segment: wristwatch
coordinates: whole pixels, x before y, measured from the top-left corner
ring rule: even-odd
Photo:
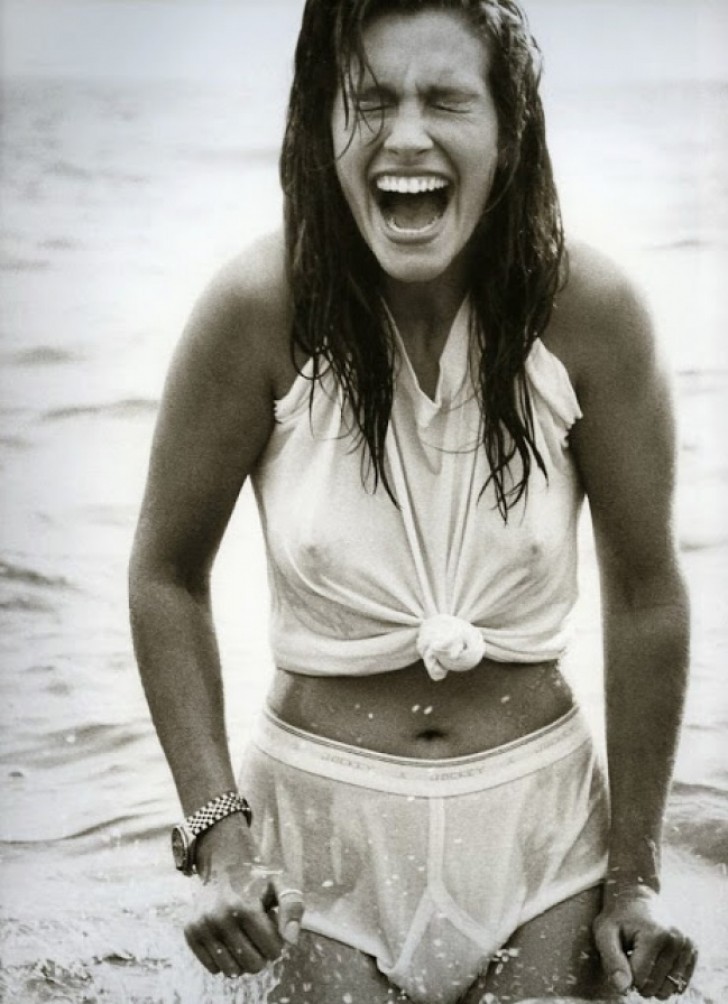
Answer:
[[[247,801],[237,791],[228,791],[212,799],[185,819],[183,823],[174,827],[171,836],[172,852],[176,868],[184,874],[190,876],[196,874],[195,849],[197,838],[216,823],[234,813],[239,812],[243,814],[249,827],[252,823],[253,813]]]

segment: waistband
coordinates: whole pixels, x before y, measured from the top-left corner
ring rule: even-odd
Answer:
[[[251,741],[262,753],[292,768],[323,777],[373,790],[419,797],[445,797],[481,791],[514,781],[548,767],[569,756],[591,741],[591,735],[578,708],[574,707],[562,717],[535,732],[496,748],[468,755],[444,759],[427,759],[396,756],[353,746],[304,731],[282,721],[268,709],[258,718]]]

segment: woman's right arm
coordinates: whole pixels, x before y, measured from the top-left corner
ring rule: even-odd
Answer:
[[[280,285],[265,248],[258,260],[243,259],[223,270],[198,302],[173,360],[165,388],[152,449],[148,480],[135,540],[130,569],[130,606],[135,649],[148,704],[186,815],[236,785],[225,733],[221,671],[210,606],[210,574],[213,561],[242,484],[266,445],[273,426],[273,399],[287,337]],[[276,879],[266,873],[242,814],[237,813],[217,823],[197,841],[197,866],[204,885],[186,935],[194,952],[211,972],[256,971],[280,953],[285,925],[301,920],[302,904],[287,900],[280,905],[278,924],[265,910],[275,902]]]

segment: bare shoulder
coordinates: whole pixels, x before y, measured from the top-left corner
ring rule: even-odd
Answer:
[[[666,583],[674,583],[673,510],[676,447],[674,409],[669,373],[659,353],[651,318],[635,285],[608,257],[579,244],[570,249],[570,273],[544,340],[565,363],[581,405],[582,417],[571,429],[569,443],[589,502],[601,564],[614,603],[630,603],[638,588],[647,590],[653,600]]]
[[[656,349],[653,324],[643,296],[634,281],[608,256],[583,243],[576,243],[568,247],[568,275],[564,286],[557,298],[551,322],[544,336],[545,344],[563,360],[579,396],[597,379],[603,384],[615,379],[638,379],[639,375],[656,365]]]
[[[147,485],[137,539],[139,559],[155,569],[183,569],[189,580],[204,581],[240,490],[268,442],[274,423],[274,398],[288,349],[287,300],[282,240],[275,236],[257,242],[219,271],[196,302],[169,369],[154,436]]]
[[[213,369],[226,374],[226,382],[232,381],[236,375],[245,375],[247,381],[254,376],[276,397],[282,383],[290,380],[289,340],[291,317],[283,238],[278,231],[257,240],[227,263],[217,272],[195,304],[183,340],[183,346],[191,350],[197,361],[206,360]]]
[[[228,296],[243,310],[255,312],[261,320],[267,323],[274,321],[285,321],[287,316],[288,287],[286,277],[284,234],[278,229],[261,237],[248,246],[226,264],[214,278],[210,287],[222,296]]]
[[[274,235],[257,242],[218,271],[195,304],[170,366],[160,409],[155,438],[154,456],[175,458],[153,467],[160,475],[154,483],[172,483],[168,472],[175,466],[185,469],[192,461],[199,470],[205,469],[208,483],[215,485],[218,496],[224,494],[221,485],[231,483],[236,492],[266,445],[274,422],[274,403],[286,366],[292,368],[288,351],[288,301],[282,238]],[[205,502],[206,512],[214,508],[209,500]]]

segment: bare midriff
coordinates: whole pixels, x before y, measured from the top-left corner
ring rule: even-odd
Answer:
[[[574,705],[571,691],[554,661],[534,664],[496,662],[485,658],[477,667],[466,672],[451,672],[443,681],[433,682],[421,662],[393,671],[357,677],[302,675],[278,669],[268,701],[271,710],[281,719],[294,727],[354,746],[395,755],[429,759],[455,757],[491,749],[520,738],[547,725],[564,715]]]

